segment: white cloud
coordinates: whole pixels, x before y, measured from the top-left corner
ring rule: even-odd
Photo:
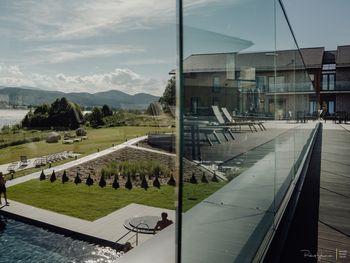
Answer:
[[[10,22],[16,26],[12,27],[12,33],[16,33],[28,39],[77,39],[99,35],[107,31],[118,32],[150,28],[163,23],[174,23],[175,19],[175,1],[171,0],[131,0],[97,0],[66,1],[46,0],[37,0],[35,1],[15,1],[11,2],[10,7],[12,14],[3,16],[2,20]]]
[[[49,90],[57,90],[65,92],[88,92],[92,93],[110,90],[119,90],[131,94],[140,93],[142,92],[157,95],[161,95],[164,88],[164,81],[153,79],[147,79],[129,69],[120,69],[118,68],[111,72],[98,74],[82,75],[67,75],[60,73],[53,76],[38,74],[25,74],[21,72],[18,66],[10,66],[0,65],[0,86],[13,86],[17,87],[22,86],[27,86],[41,88]]]

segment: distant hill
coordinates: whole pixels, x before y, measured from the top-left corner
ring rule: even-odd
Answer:
[[[0,102],[15,105],[39,105],[45,103],[52,103],[56,98],[65,97],[70,101],[77,103],[77,104],[90,107],[95,106],[101,106],[105,104],[115,108],[138,109],[146,109],[151,102],[158,101],[159,97],[144,93],[139,93],[134,95],[130,95],[121,91],[113,90],[95,93],[94,94],[86,93],[67,93],[56,91],[50,91],[31,88],[23,87],[0,87]]]

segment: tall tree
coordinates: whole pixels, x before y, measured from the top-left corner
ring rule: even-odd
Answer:
[[[176,83],[175,76],[172,76],[168,81],[164,92],[162,96],[159,100],[159,102],[163,104],[172,105],[172,106],[176,104]]]

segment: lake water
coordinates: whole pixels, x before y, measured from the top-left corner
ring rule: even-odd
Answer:
[[[0,109],[0,129],[5,125],[10,125],[18,123],[23,119],[26,114],[27,114],[28,110],[24,110],[8,109]]]

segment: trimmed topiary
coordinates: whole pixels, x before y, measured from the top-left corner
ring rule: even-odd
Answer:
[[[160,189],[161,186],[158,178],[158,175],[155,175],[155,178],[153,182],[153,186],[159,189]]]
[[[193,171],[191,178],[190,179],[190,183],[195,184],[197,184],[198,183],[196,178],[194,174],[194,173]]]
[[[201,178],[201,182],[204,183],[209,183],[207,178],[205,174],[205,173],[204,171]]]
[[[39,178],[40,181],[43,180],[47,179],[46,178],[46,176],[43,170],[42,171]]]
[[[94,181],[93,183],[93,180],[90,175],[89,175],[86,181],[86,185],[90,186],[93,185]]]
[[[176,186],[176,182],[172,174],[171,175],[171,176],[167,183],[168,185],[172,186]]]
[[[50,181],[52,182],[56,181],[57,178],[56,177],[54,169],[50,177]]]
[[[219,181],[215,172],[214,173],[214,174],[211,180],[213,182],[219,182]]]
[[[133,186],[132,187],[132,183],[131,179],[130,174],[128,174],[128,178],[126,184],[125,183],[125,188],[129,189],[130,190],[131,190]]]
[[[118,177],[119,176],[115,175],[114,180],[112,186],[114,189],[118,189],[120,186],[118,181]]]
[[[74,182],[76,185],[81,183],[82,182],[79,176],[78,172],[77,172]]]
[[[99,186],[102,187],[102,188],[106,186],[106,182],[104,176],[104,174],[102,174],[99,182]]]
[[[141,188],[145,189],[147,192],[148,186],[149,188],[148,183],[145,176],[142,176]]]
[[[62,181],[63,185],[64,183],[69,181],[69,179],[66,173],[66,170],[64,170],[62,177]]]

